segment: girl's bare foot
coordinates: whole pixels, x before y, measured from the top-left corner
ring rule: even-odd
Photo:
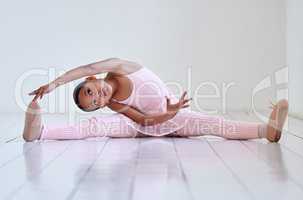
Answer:
[[[26,112],[25,120],[25,124],[24,128],[23,135],[24,140],[28,142],[33,141],[40,138],[41,133],[42,129],[41,119],[40,108],[37,102],[33,101],[29,104],[29,105]]]
[[[271,113],[269,121],[267,127],[267,133],[266,137],[268,141],[273,142],[277,142],[279,141],[281,137],[281,133],[283,129],[284,124],[288,113],[288,101],[284,99],[282,100],[281,100],[275,105],[273,105],[273,110]]]

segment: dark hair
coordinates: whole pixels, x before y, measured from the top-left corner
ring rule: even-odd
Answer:
[[[80,91],[83,87],[86,82],[87,81],[82,81],[84,82],[79,83],[75,88],[73,92],[73,97],[74,101],[78,108],[82,110],[82,111],[89,112],[94,111],[100,108],[97,108],[93,110],[87,110],[80,105],[79,100],[79,95]]]

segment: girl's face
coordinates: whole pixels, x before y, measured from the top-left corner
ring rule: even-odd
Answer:
[[[100,108],[102,108],[106,106],[109,102],[112,96],[112,87],[102,79],[96,79],[94,80],[87,80],[86,82],[81,89],[79,93],[79,103],[85,110],[90,111]]]

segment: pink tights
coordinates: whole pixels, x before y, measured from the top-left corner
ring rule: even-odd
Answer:
[[[140,126],[128,118],[120,114],[112,114],[107,116],[93,117],[87,120],[81,121],[79,124],[70,126],[45,126],[44,124],[40,139],[45,140],[52,139],[56,140],[65,139],[83,139],[91,137],[115,137],[119,138],[144,136],[142,135],[161,136],[165,135],[187,137],[191,136],[213,135],[228,139],[252,139],[259,138],[259,129],[262,124],[258,123],[238,121],[227,120],[219,116],[212,116],[197,112],[188,110],[183,112],[179,112],[172,120],[176,125],[182,125],[178,129],[174,130],[168,126],[165,127],[165,131],[160,133],[154,132],[156,133],[147,133],[143,131],[142,126]]]

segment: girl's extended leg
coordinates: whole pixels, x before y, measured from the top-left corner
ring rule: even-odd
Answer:
[[[184,136],[193,136],[212,135],[222,137],[228,139],[255,139],[260,137],[259,133],[259,129],[265,125],[261,123],[257,123],[240,121],[227,120],[220,116],[216,116],[208,115],[198,112],[194,111],[187,111],[180,114],[176,120],[181,122],[182,120],[184,123],[184,127],[177,131],[176,131],[175,135]]]
[[[112,114],[107,116],[95,117],[88,119],[83,120],[79,123],[75,125],[71,125],[47,126],[41,124],[40,107],[36,102],[32,102],[29,106],[26,114],[25,125],[23,134],[23,138],[27,141],[33,141],[37,139],[44,140],[52,140],[75,139],[84,139],[90,137],[139,137],[144,135],[138,133],[130,124],[134,123],[134,122],[121,114]]]
[[[213,135],[221,137],[228,139],[246,139],[267,138],[271,142],[278,142],[281,136],[281,134],[288,112],[288,104],[287,100],[280,100],[277,104],[273,106],[273,110],[269,118],[269,123],[259,123],[240,121],[227,120],[222,117],[218,116],[212,116],[193,111],[188,111],[180,113],[180,115],[176,117],[176,122],[179,123],[185,122],[185,126],[181,129],[175,132],[174,135],[183,136],[194,136],[209,135]]]
[[[75,125],[43,126],[41,135],[40,140],[49,140],[72,139],[83,139],[91,137],[107,137],[124,138],[137,137],[142,135],[138,134],[137,131],[130,126],[128,121],[129,119],[120,114],[112,114],[108,116],[94,117],[83,120],[78,124]]]

